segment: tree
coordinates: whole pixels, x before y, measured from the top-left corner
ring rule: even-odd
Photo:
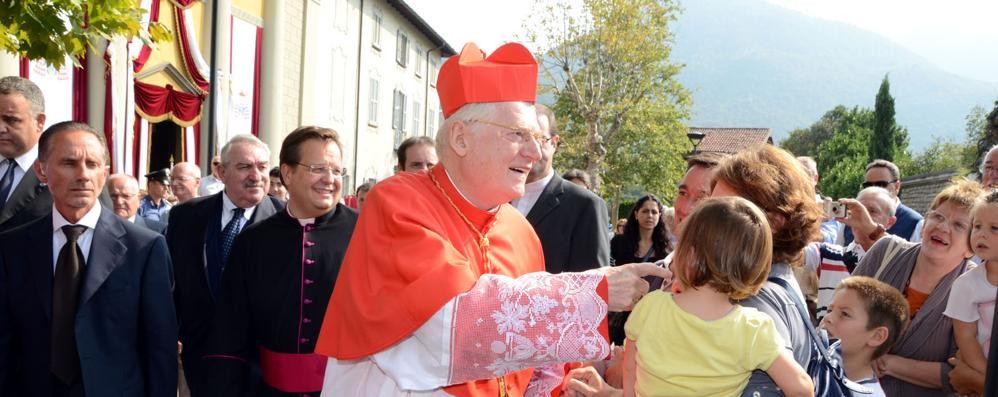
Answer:
[[[609,191],[603,188],[603,178],[624,178],[635,183],[652,184],[651,180],[639,178],[635,180],[625,167],[609,160],[624,158],[650,158],[669,154],[651,152],[639,142],[659,142],[661,133],[672,132],[665,139],[685,141],[685,136],[674,132],[684,130],[681,121],[687,118],[691,101],[689,93],[675,78],[682,66],[670,62],[672,35],[668,24],[676,19],[679,9],[674,0],[583,0],[580,9],[561,1],[548,5],[544,11],[534,14],[539,20],[526,23],[529,41],[547,43],[549,48],[540,58],[542,69],[540,91],[554,96],[560,115],[572,119],[576,134],[565,134],[569,146],[578,146],[585,170],[593,176],[594,189],[607,197],[620,191],[616,181]],[[647,123],[648,117],[659,123],[653,126]],[[682,152],[673,152],[671,156],[682,157]],[[642,172],[633,172],[637,175],[649,175]],[[663,169],[658,172],[675,172]]]
[[[890,93],[889,77],[885,75],[883,79],[876,97],[874,113],[875,114],[872,135],[869,144],[869,159],[882,159],[895,162],[907,150],[908,142],[908,136],[907,131],[896,124],[894,104],[894,99]]]
[[[34,60],[40,59],[57,68],[64,64],[68,55],[74,63],[85,54],[87,47],[94,45],[101,39],[109,39],[116,36],[138,37],[149,44],[170,38],[170,31],[163,24],[151,23],[148,30],[142,28],[141,19],[145,12],[136,0],[111,0],[91,1],[69,0],[50,0],[46,1],[0,1],[0,49]]]
[[[827,112],[817,121],[809,127],[805,128],[799,128],[792,131],[786,138],[779,142],[779,146],[797,156],[807,156],[816,157],[818,154],[818,149],[821,144],[829,140],[840,127],[843,121],[849,112],[849,109],[844,106],[840,105]]]
[[[869,160],[867,149],[871,140],[874,112],[868,109],[854,107],[843,114],[841,123],[829,140],[821,144],[815,157],[820,173],[819,189],[822,193],[835,199],[855,197],[863,180],[865,173],[865,167]]]

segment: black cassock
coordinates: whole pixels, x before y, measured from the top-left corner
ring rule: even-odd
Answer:
[[[251,394],[262,396],[319,396],[326,359],[313,353],[325,311],[358,216],[357,212],[339,203],[332,212],[315,219],[313,223],[304,225],[285,210],[248,227],[236,239],[226,268],[213,316],[209,352],[204,358],[209,374],[208,396],[245,396]],[[251,373],[261,369],[263,381],[261,385],[251,385]]]

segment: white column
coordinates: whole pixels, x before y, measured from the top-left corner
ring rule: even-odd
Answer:
[[[202,120],[200,146],[202,155],[198,161],[204,174],[207,175],[211,159],[214,153],[209,153],[209,134],[210,126],[207,120],[213,120],[215,128],[215,136],[214,149],[216,153],[228,139],[227,123],[229,96],[230,96],[229,77],[231,22],[231,0],[205,0],[202,21],[202,34],[201,47],[205,60],[209,63],[210,73],[216,73],[216,87],[212,88],[207,100],[215,103],[215,114],[211,115],[211,102],[205,102]],[[213,20],[213,2],[217,2],[218,9],[217,18]],[[215,64],[211,64],[213,49],[218,49],[215,53]],[[215,25],[215,40],[212,42],[212,31]],[[210,75],[205,78],[211,79]]]
[[[262,46],[260,97],[260,117],[259,138],[270,145],[279,144],[283,125],[282,85],[284,46],[283,38],[285,5],[283,1],[266,1],[264,11],[263,41]],[[278,160],[278,151],[274,150],[271,156],[271,163],[276,164]]]
[[[19,76],[20,72],[20,61],[17,55],[4,51],[0,51],[0,77],[7,76]]]

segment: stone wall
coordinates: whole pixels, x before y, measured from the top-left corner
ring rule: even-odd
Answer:
[[[949,170],[947,171],[913,176],[902,179],[902,190],[900,196],[902,203],[924,215],[929,210],[932,200],[940,191],[944,189],[953,178],[957,176],[957,170]]]

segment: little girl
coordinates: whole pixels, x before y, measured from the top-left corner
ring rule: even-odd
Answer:
[[[976,205],[972,211],[972,228],[970,238],[970,247],[983,263],[957,278],[952,287],[944,315],[952,319],[954,336],[963,359],[970,367],[984,374],[986,373],[988,351],[990,346],[996,291],[998,283],[998,190],[989,194],[984,201]]]
[[[765,370],[787,396],[813,396],[814,386],[809,376],[795,361],[791,353],[784,349],[772,319],[763,313],[731,303],[759,292],[770,271],[772,252],[772,232],[762,211],[750,202],[737,196],[711,199],[701,203],[685,222],[673,261],[673,294],[657,291],[650,292],[637,304],[625,326],[626,340],[624,358],[624,396],[739,396],[746,385],[753,369]]]

